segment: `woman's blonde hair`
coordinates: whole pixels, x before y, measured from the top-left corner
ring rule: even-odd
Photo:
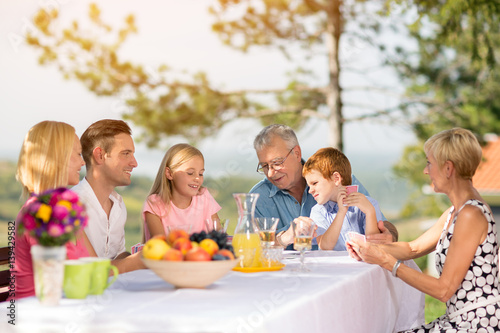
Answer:
[[[451,161],[459,176],[465,179],[472,179],[478,166],[481,161],[482,155],[482,149],[477,139],[471,131],[461,128],[455,128],[443,131],[434,135],[425,142],[424,146],[424,150],[427,155],[432,154],[440,167],[444,165],[446,161]]]
[[[188,144],[182,143],[173,146],[167,151],[161,163],[154,182],[148,195],[157,194],[167,206],[170,202],[172,197],[173,187],[172,181],[166,178],[166,170],[168,167],[173,174],[180,166],[196,156],[200,157],[204,160],[202,153],[196,148]]]
[[[31,192],[37,194],[50,189],[68,185],[68,166],[72,151],[75,138],[75,128],[65,122],[47,121],[42,121],[31,128],[28,132],[24,140],[19,156],[16,175],[16,179],[23,185],[23,197],[27,197]]]

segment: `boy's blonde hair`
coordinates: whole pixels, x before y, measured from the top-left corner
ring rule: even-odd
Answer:
[[[334,172],[338,172],[342,179],[342,185],[344,186],[351,185],[352,181],[351,172],[351,166],[347,157],[339,150],[335,148],[329,147],[320,149],[307,160],[303,167],[302,173],[304,177],[313,170],[320,172],[325,179],[330,179]]]
[[[167,151],[161,163],[154,182],[148,195],[157,194],[167,206],[170,202],[172,197],[173,187],[172,181],[166,178],[166,169],[169,168],[173,174],[176,170],[176,169],[194,157],[198,156],[205,160],[200,150],[188,144],[182,143],[173,146]]]
[[[471,131],[461,128],[455,128],[443,131],[434,135],[427,140],[424,145],[424,150],[427,156],[431,155],[436,159],[438,166],[442,167],[447,160],[453,163],[458,175],[465,179],[472,179],[478,166],[481,161],[482,155],[482,149],[477,139]]]
[[[72,151],[75,138],[75,128],[65,122],[47,121],[42,121],[31,128],[26,135],[19,155],[17,167],[16,178],[23,186],[23,197],[27,197],[30,194],[38,194],[45,191],[68,185],[68,166]]]

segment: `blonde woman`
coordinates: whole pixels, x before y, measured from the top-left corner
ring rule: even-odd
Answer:
[[[48,190],[78,184],[80,169],[84,164],[81,154],[81,145],[73,127],[63,122],[43,121],[33,126],[29,131],[26,136],[20,152],[17,168],[16,178],[22,184],[24,199],[33,194],[38,194]],[[35,295],[32,263],[30,251],[32,245],[36,245],[36,240],[29,236],[16,233],[14,270],[16,274],[16,298],[20,298]],[[68,259],[74,259],[90,255],[86,247],[91,245],[86,238],[84,233],[80,232],[75,243],[69,241],[66,245]],[[25,205],[30,202],[29,198]],[[21,221],[18,216],[17,222]]]
[[[188,144],[178,144],[171,147],[166,153],[161,163],[153,185],[143,207],[144,231],[144,237],[145,241],[156,235],[165,235],[169,232],[166,226],[191,225],[191,232],[201,232],[205,227],[205,219],[210,218],[218,220],[217,213],[221,208],[206,188],[202,187],[204,179],[204,157],[198,149]]]
[[[478,141],[470,131],[460,128],[455,128],[437,134],[428,139],[424,146],[428,162],[423,172],[428,175],[436,193],[445,193],[453,204],[428,231],[412,242],[400,242],[383,245],[351,243],[347,247],[351,255],[359,260],[379,265],[410,285],[427,294],[446,303],[447,309],[445,315],[426,325],[412,329],[406,332],[500,332],[500,298],[498,272],[498,246],[495,222],[490,209],[473,185],[472,178],[481,160],[482,152]],[[436,266],[440,276],[436,278],[419,272],[403,264],[402,260],[413,259],[428,254],[436,249]]]

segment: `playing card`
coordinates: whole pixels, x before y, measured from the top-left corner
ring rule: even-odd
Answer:
[[[145,244],[138,243],[134,245],[131,248],[131,254],[137,253],[137,252],[141,251],[144,245]]]
[[[350,193],[358,192],[358,185],[348,185],[350,186],[346,186],[346,191],[347,195],[352,194]]]
[[[354,241],[358,243],[364,243],[366,242],[366,238],[365,235],[356,232],[350,231],[349,230],[348,235],[350,241]]]

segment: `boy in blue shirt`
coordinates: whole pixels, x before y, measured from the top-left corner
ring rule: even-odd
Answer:
[[[346,251],[347,233],[351,231],[366,235],[380,233],[377,223],[382,217],[377,201],[359,192],[355,192],[347,195],[346,187],[352,183],[350,162],[342,152],[334,148],[322,148],[307,160],[302,171],[309,187],[309,191],[317,203],[311,210],[310,217],[318,226],[316,239],[320,250],[331,250]]]

